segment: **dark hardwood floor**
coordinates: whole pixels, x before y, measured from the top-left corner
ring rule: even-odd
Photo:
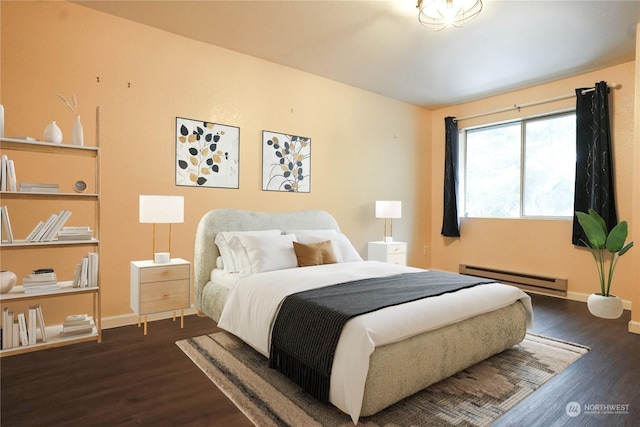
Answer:
[[[102,343],[86,343],[1,359],[1,422],[2,427],[15,426],[252,426],[243,415],[174,344],[176,340],[217,331],[215,323],[209,319],[190,316],[185,319],[185,329],[168,319],[149,324],[149,334],[144,338],[141,330],[134,326],[104,330]],[[532,294],[536,319],[534,332],[591,346],[590,352],[526,399],[496,422],[494,426],[640,426],[640,335],[627,333],[628,311],[618,320],[601,320],[589,315],[586,304]],[[565,408],[571,401],[598,413],[569,417]],[[587,405],[620,405],[628,411],[624,414],[606,414],[602,408]]]

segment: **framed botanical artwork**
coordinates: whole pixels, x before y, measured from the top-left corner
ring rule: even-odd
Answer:
[[[262,190],[267,191],[296,192],[305,193],[310,193],[310,172],[311,138],[267,131],[263,131],[263,171]]]
[[[176,117],[176,157],[175,172],[176,185],[183,186],[213,187],[218,188],[239,188],[239,151],[240,129],[237,127],[197,120]]]

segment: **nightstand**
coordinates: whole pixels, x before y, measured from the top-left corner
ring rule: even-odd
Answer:
[[[184,325],[184,309],[189,308],[191,300],[191,263],[179,258],[175,258],[166,263],[155,263],[149,260],[131,262],[130,277],[130,306],[138,317],[138,326],[140,326],[140,317],[144,317],[144,335],[147,335],[147,315],[149,314],[173,311],[173,318],[175,322],[176,310],[181,310],[181,329]]]
[[[368,242],[368,260],[372,260],[386,262],[401,265],[406,265],[407,261],[407,246],[405,242],[386,242],[381,241],[377,242]]]

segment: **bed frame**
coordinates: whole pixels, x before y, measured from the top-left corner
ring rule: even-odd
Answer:
[[[526,333],[526,314],[524,306],[518,301],[506,307],[400,341],[376,348],[370,359],[370,365],[366,383],[361,416],[371,415],[431,385],[522,341]],[[287,230],[314,229],[333,229],[340,231],[337,221],[326,211],[312,210],[284,213],[268,213],[229,209],[216,209],[205,214],[200,221],[196,232],[194,262],[195,277],[194,282],[195,306],[201,312],[218,322],[227,297],[227,289],[210,282],[210,272],[215,266],[219,252],[214,242],[216,234],[223,231],[242,231],[276,229]]]

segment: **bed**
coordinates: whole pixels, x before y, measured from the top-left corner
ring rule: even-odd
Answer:
[[[351,416],[355,424],[360,416],[371,415],[428,386],[522,341],[533,320],[530,298],[522,291],[512,286],[490,283],[365,314],[347,322],[338,343],[333,364],[329,402]],[[305,290],[362,277],[377,277],[422,271],[417,269],[372,261],[363,261],[342,233],[335,219],[326,211],[316,210],[282,213],[270,213],[228,209],[216,209],[205,214],[200,221],[196,232],[194,262],[194,291],[196,308],[217,322],[220,327],[238,336],[262,354],[268,357],[270,332],[282,298],[301,289],[296,285],[302,283]],[[250,246],[268,241],[261,233],[274,241],[319,241],[324,236],[329,235],[339,262],[331,264],[294,268],[289,265],[262,265],[257,270],[236,265],[235,270],[221,264],[221,254],[216,239],[239,232],[250,236],[231,239],[236,244],[245,242],[245,253],[257,249]],[[264,288],[275,290],[266,301],[248,299]],[[273,254],[279,250],[275,246],[265,251]]]

